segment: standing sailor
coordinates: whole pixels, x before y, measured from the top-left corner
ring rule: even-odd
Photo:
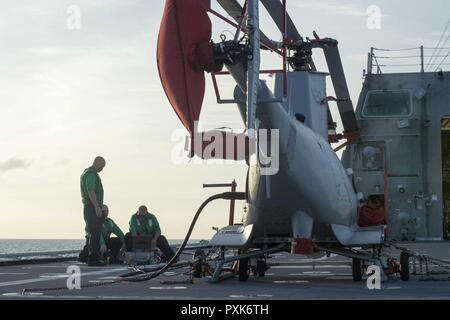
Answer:
[[[88,266],[104,266],[105,262],[100,259],[100,240],[102,228],[105,218],[102,211],[104,192],[101,180],[98,173],[102,171],[106,164],[105,158],[99,156],[95,158],[92,166],[84,170],[84,171],[80,178],[80,185],[82,200],[84,207],[83,213],[86,224],[86,227],[88,234],[89,249]]]

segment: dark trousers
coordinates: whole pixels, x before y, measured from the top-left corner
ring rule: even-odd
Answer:
[[[86,239],[85,244],[83,248],[79,254],[78,259],[79,263],[80,262],[86,263],[89,255],[89,236],[87,235],[86,234],[85,239]]]
[[[116,259],[118,258],[118,255],[122,246],[122,241],[118,238],[114,237],[112,237],[108,239],[107,244],[107,248],[110,252],[111,257],[115,260]]]
[[[104,218],[97,217],[94,206],[92,204],[84,205],[84,219],[86,223],[86,229],[88,233],[87,244],[88,244],[89,252],[88,261],[95,261],[99,260],[100,256],[100,239],[102,228],[104,222]]]
[[[166,259],[166,260],[170,260],[175,254],[173,250],[170,246],[165,236],[161,235],[160,235],[157,240],[156,242],[156,246],[160,249]],[[125,236],[125,243],[126,251],[133,251],[133,240],[132,242],[133,237],[131,233],[129,231]]]
[[[122,247],[122,242],[119,238],[113,237],[112,237],[108,239],[107,244],[107,248],[113,260],[111,261],[119,261],[118,256],[120,251]],[[78,261],[86,263],[88,259],[89,253],[89,238],[90,237],[86,236],[86,243],[79,255]]]

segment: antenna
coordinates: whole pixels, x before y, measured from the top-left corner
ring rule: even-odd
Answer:
[[[446,44],[450,37],[450,33],[447,37],[444,43],[442,41],[450,25],[450,19],[449,19],[445,28],[436,46],[426,67],[426,70],[428,70],[432,65],[435,61],[437,57],[437,55],[439,55],[444,48]]]

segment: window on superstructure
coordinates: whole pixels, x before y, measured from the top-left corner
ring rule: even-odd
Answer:
[[[363,109],[362,115],[365,117],[396,117],[407,116],[411,115],[412,111],[411,106],[411,96],[409,91],[403,90],[392,91],[386,90],[380,91],[369,91],[366,97],[365,103]]]

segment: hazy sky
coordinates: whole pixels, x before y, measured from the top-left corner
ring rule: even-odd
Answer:
[[[219,190],[202,190],[202,183],[230,182],[235,177],[241,190],[244,186],[246,167],[241,164],[215,165],[176,165],[171,160],[171,153],[177,142],[171,141],[172,132],[183,128],[167,101],[159,80],[156,63],[156,42],[164,0],[1,0],[0,29],[0,238],[83,238],[84,226],[79,188],[79,176],[96,155],[104,155],[108,164],[101,174],[105,190],[105,201],[110,207],[111,217],[127,231],[129,217],[143,203],[157,216],[167,238],[183,238],[196,209],[207,196]],[[362,81],[361,77],[370,46],[392,48],[435,46],[449,18],[450,4],[448,0],[413,1],[387,0],[380,1],[288,0],[290,14],[303,35],[312,37],[312,31],[316,30],[320,36],[338,38],[352,98],[356,104]],[[209,83],[201,118],[204,128],[229,127],[240,129],[243,125],[234,105],[218,106]],[[193,238],[209,238],[212,234],[211,226],[223,226],[227,222],[228,202],[219,202],[208,207],[194,231]],[[381,30],[369,30],[366,25],[367,18],[366,9],[371,5],[379,5],[382,15]],[[76,4],[81,10],[81,30],[67,29],[67,8]],[[280,39],[275,28],[263,13],[262,28],[269,36]],[[232,28],[212,17],[215,39],[223,30],[227,36]],[[231,94],[232,82],[224,77],[222,82],[225,96]],[[264,58],[265,66],[280,66],[278,58]],[[320,70],[325,70],[321,53],[315,55]],[[243,204],[237,203],[239,218]]]

